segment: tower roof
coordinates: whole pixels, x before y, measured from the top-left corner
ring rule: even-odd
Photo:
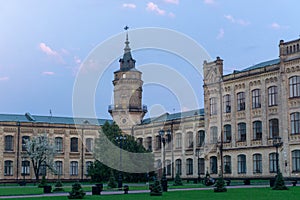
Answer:
[[[123,58],[122,58],[119,60],[120,64],[120,71],[129,71],[131,69],[135,68],[135,62],[136,62],[132,57],[131,52],[131,48],[129,46],[129,42],[130,44],[128,37],[128,28],[127,25],[124,29],[126,30],[126,38],[124,51]]]

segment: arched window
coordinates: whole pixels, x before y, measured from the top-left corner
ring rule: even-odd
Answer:
[[[254,154],[253,157],[253,173],[262,173],[262,155],[260,154]]]
[[[231,111],[231,99],[229,98],[231,98],[229,94],[228,94],[223,97],[224,109],[225,114],[226,113],[230,113]]]
[[[5,151],[13,151],[14,149],[14,137],[12,135],[8,135],[6,136],[5,137]]]
[[[242,142],[246,141],[246,123],[239,123],[238,126],[238,141]]]
[[[63,152],[63,138],[61,137],[55,137],[55,147],[57,152]]]
[[[212,156],[211,158],[210,156],[210,173],[213,174],[217,174],[217,168],[218,170],[217,161],[217,157],[216,156]]]
[[[13,161],[7,160],[5,161],[4,162],[4,176],[13,176]]]
[[[177,148],[182,148],[182,134],[181,133],[177,133],[175,137],[176,137],[176,141],[175,146]]]
[[[246,172],[246,156],[242,154],[243,155],[238,155],[238,173],[241,174],[245,174]]]
[[[231,174],[231,156],[227,155],[225,156],[224,157],[224,162],[223,160],[224,164],[224,173],[227,174]]]
[[[290,96],[291,98],[296,97],[300,97],[300,76],[292,76],[294,77],[290,77],[289,80]]]
[[[300,51],[299,46],[299,44],[297,44],[297,51]]]
[[[78,138],[73,137],[72,139],[71,137],[70,150],[72,152],[78,152]]]
[[[187,135],[187,142],[186,145],[187,143],[187,148],[193,148],[193,133],[192,132],[188,132]]]
[[[256,90],[252,90],[252,108],[259,108],[261,107],[260,96],[260,89],[254,89]]]
[[[218,128],[215,126],[214,126],[210,128],[210,141],[212,144],[216,144],[218,141]]]
[[[237,110],[240,111],[245,110],[245,93],[243,92],[239,92],[241,93],[237,93]]]
[[[193,159],[190,158],[186,160],[186,174],[189,175],[193,175]]]
[[[289,54],[289,47],[286,47],[286,53]]]
[[[198,161],[198,174],[205,174],[205,159],[203,158],[199,158]]]
[[[294,112],[296,113],[291,113],[290,117],[291,129],[291,134],[300,134],[300,113],[298,112]]]
[[[276,153],[270,153],[269,156],[269,169],[270,173],[275,173],[277,172],[276,157]]]
[[[292,171],[295,172],[300,172],[300,150],[296,150],[292,151]]]
[[[256,140],[261,140],[262,138],[262,122],[260,121],[254,121],[253,124],[253,139]]]
[[[155,150],[160,150],[161,148],[161,144],[162,140],[161,142],[161,136],[159,135],[158,134],[155,138]]]
[[[204,130],[200,130],[199,132],[198,130],[198,138],[197,136],[198,142],[198,146],[201,146],[199,147],[203,146],[203,145],[205,141],[205,131]]]
[[[228,124],[224,126],[224,142],[231,142],[231,125]]]
[[[152,151],[152,137],[147,137],[146,140],[146,148],[148,151]]]
[[[78,162],[76,161],[71,161],[70,166],[70,175],[73,176],[77,176],[78,174]]]
[[[273,119],[269,120],[269,134],[270,138],[275,138],[279,136],[279,123],[278,119]]]
[[[181,159],[178,159],[175,161],[176,173],[177,174],[181,175],[182,173],[182,164]]]
[[[166,160],[166,175],[169,176],[171,175],[171,161],[170,160]]]
[[[268,105],[271,106],[276,106],[277,104],[277,86],[272,86],[268,88]]]

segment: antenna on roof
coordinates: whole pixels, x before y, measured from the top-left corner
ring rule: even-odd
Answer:
[[[51,109],[49,110],[50,116],[52,119],[52,110]]]

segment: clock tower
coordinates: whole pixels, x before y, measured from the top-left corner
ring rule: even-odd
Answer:
[[[132,127],[135,125],[140,124],[144,116],[147,111],[147,107],[144,105],[142,105],[142,87],[143,83],[142,78],[142,73],[135,68],[135,60],[132,58],[130,46],[129,48],[128,32],[127,31],[123,57],[119,61],[120,65],[120,69],[114,72],[114,78],[113,82],[114,88],[114,104],[110,106],[108,110],[114,120],[125,134],[131,134]],[[125,30],[129,29],[125,26]]]

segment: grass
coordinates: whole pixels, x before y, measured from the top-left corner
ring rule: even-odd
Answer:
[[[286,191],[275,191],[270,188],[252,188],[232,189],[228,189],[228,192],[224,193],[215,193],[211,190],[193,191],[180,191],[163,193],[163,196],[159,197],[152,197],[147,193],[140,194],[116,195],[87,196],[83,199],[87,199],[116,200],[141,200],[139,199],[148,200],[160,200],[158,199],[171,200],[175,199],[178,200],[203,199],[208,200],[222,200],[226,199],[235,200],[247,200],[251,199],[260,200],[270,200],[268,199],[276,200],[280,200],[284,199],[287,200],[291,200],[298,199],[300,195],[300,187],[290,187],[290,190]],[[68,198],[65,196],[58,196],[54,197],[38,197],[33,199],[51,200],[65,200]],[[24,200],[34,200],[31,198],[24,198]]]

